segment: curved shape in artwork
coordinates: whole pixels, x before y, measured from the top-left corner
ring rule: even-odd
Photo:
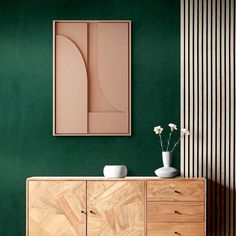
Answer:
[[[70,134],[77,133],[87,133],[88,128],[87,119],[88,121],[87,96],[88,98],[87,89],[88,85],[87,78],[87,72],[85,63],[82,54],[77,46],[67,37],[60,35],[56,35],[56,74],[57,78],[56,85],[56,133],[66,133]]]
[[[98,44],[98,40],[99,36],[98,31],[98,23],[90,23],[88,29],[88,36],[89,34],[88,41],[88,46],[89,50],[88,55],[88,70],[89,100],[89,112],[121,112],[117,108],[113,106],[109,100],[105,95],[100,84],[99,77],[99,59],[98,50],[99,52]]]
[[[128,82],[129,74],[129,35],[128,30],[127,23],[122,23],[113,25],[108,23],[101,23],[98,27],[98,78],[101,89],[103,93],[106,98],[110,103],[114,107],[118,110],[124,112],[128,112],[128,102],[129,86]]]

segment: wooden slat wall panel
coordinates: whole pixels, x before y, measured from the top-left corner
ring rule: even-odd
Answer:
[[[236,142],[235,138],[236,128],[235,122],[236,118],[236,89],[235,74],[236,62],[235,58],[236,40],[236,7],[235,0],[181,0],[181,126],[190,129],[191,135],[189,139],[185,139],[181,146],[181,175],[184,177],[205,177],[209,180],[207,189],[208,195],[207,201],[208,207],[208,214],[207,235],[236,236],[236,156]]]

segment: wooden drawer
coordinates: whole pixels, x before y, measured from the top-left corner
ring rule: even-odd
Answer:
[[[202,223],[180,223],[182,224],[176,223],[148,223],[147,228],[147,236],[204,236],[205,234],[205,225]]]
[[[147,202],[147,223],[168,222],[204,222],[204,202]]]
[[[161,181],[147,181],[147,200],[150,201],[204,201],[205,195],[204,197],[205,187],[205,181],[203,180],[181,180],[183,181],[177,180],[163,180]]]

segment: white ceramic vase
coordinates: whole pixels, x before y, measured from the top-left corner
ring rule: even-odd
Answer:
[[[162,153],[162,159],[164,167],[158,168],[155,172],[156,175],[161,178],[172,178],[178,175],[179,174],[178,170],[172,167],[171,168],[172,162],[172,152],[170,151],[165,151],[163,152]]]
[[[127,167],[124,165],[105,165],[104,170],[103,168],[103,173],[105,177],[110,178],[122,178],[126,176],[127,176]]]
[[[172,163],[172,152],[170,151],[163,151],[162,154],[162,159],[164,167],[171,167]]]

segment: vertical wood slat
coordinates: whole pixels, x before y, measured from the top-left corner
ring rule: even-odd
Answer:
[[[211,181],[208,181],[208,196],[207,201],[208,215],[207,219],[208,219],[207,225],[208,229],[208,233],[207,235],[211,236],[212,234],[211,228],[212,222],[212,213],[211,209],[212,209],[211,203],[212,205],[212,196],[211,191],[212,183],[211,179],[212,173],[212,151],[210,147],[211,147],[211,129],[212,105],[212,101],[211,103],[212,98],[211,91],[212,71],[212,60],[211,62],[212,49],[211,45],[212,39],[212,33],[211,35],[212,29],[212,19],[211,15],[212,11],[212,2],[213,1],[209,0],[207,2],[207,9],[208,7],[207,16],[207,50],[208,48],[207,57],[207,95],[208,99],[207,104],[207,109],[206,111],[208,115],[207,120],[207,127],[206,125],[207,133],[207,143],[206,141],[207,151],[208,162],[207,169],[207,173],[206,177]]]
[[[189,30],[189,5],[188,0],[184,0],[185,4],[185,21],[184,26],[185,24],[185,34],[184,38],[185,40],[185,44],[184,48],[185,52],[184,56],[185,60],[185,81],[184,79],[185,85],[185,95],[183,103],[184,103],[185,113],[182,115],[184,115],[185,127],[188,127],[189,125],[188,119],[189,109],[189,102],[187,98],[188,98],[189,90],[189,82],[187,78],[189,77],[189,66],[188,68],[189,62],[188,63],[189,53],[189,32],[188,28]],[[185,139],[185,144],[184,149],[185,147],[184,154],[184,160],[185,164],[184,175],[185,177],[189,177],[189,164],[188,160],[189,152],[189,139]]]
[[[181,87],[181,96],[180,94],[181,100],[181,104],[184,103],[185,97],[185,57],[185,52],[184,52],[182,53],[181,54],[180,64],[181,72],[181,81],[180,79],[181,84],[180,89]],[[180,34],[181,48],[184,49],[185,47],[185,7],[185,0],[181,1],[181,28],[183,32]],[[184,118],[185,110],[185,106],[181,106],[181,127],[185,127],[185,116]],[[181,176],[184,177],[184,171],[183,171],[185,168],[185,161],[184,159],[181,163]],[[185,144],[183,141],[181,144],[181,156],[185,156],[184,154],[185,148]]]
[[[236,218],[235,214],[236,200],[236,149],[236,142],[235,137],[236,127],[235,123],[236,117],[236,96],[235,98],[236,90],[235,73],[236,63],[235,57],[236,41],[236,27],[235,18],[236,7],[235,0],[181,0],[181,125],[190,129],[192,135],[181,144],[181,175],[187,177],[195,177],[202,176],[208,178],[208,228],[207,235],[236,236]]]
[[[203,71],[202,82],[204,88],[202,92],[202,99],[203,103],[202,110],[199,112],[202,112],[203,121],[202,130],[200,130],[202,136],[200,137],[202,142],[202,160],[203,158],[202,165],[203,170],[202,175],[202,176],[206,177],[207,175],[208,160],[207,155],[207,149],[206,145],[204,145],[207,141],[207,128],[206,130],[207,124],[208,113],[207,98],[207,88],[208,90],[207,81],[207,57],[208,53],[207,49],[207,39],[208,41],[207,34],[207,16],[208,16],[207,12],[208,8],[207,5],[207,1],[202,0],[203,4],[203,30],[202,34],[203,40],[203,45],[202,52],[203,56],[202,67]]]
[[[218,0],[216,4],[216,30],[217,28],[216,37],[216,99],[215,97],[216,103],[216,117],[220,117],[216,120],[216,149],[215,147],[216,153],[216,167],[215,167],[217,175],[216,176],[216,189],[215,193],[216,199],[216,203],[215,207],[220,209],[215,211],[216,216],[215,225],[216,223],[215,231],[217,231],[217,235],[220,236],[221,218],[221,208],[219,207],[221,203],[221,157],[220,153],[221,149],[221,119],[220,121],[221,113],[221,108],[220,110],[221,104],[221,66],[220,58],[221,54],[221,48],[220,50],[221,44],[220,39],[221,33],[221,29],[220,25],[221,19],[221,0]]]
[[[193,58],[194,56],[193,68],[194,66],[193,73],[193,134],[194,132],[193,139],[193,155],[197,158],[193,159],[192,167],[193,169],[193,176],[197,178],[199,160],[198,158],[199,148],[197,148],[199,139],[198,138],[198,111],[197,113],[198,107],[198,90],[199,92],[198,85],[198,80],[199,82],[198,75],[199,77],[198,71],[198,67],[199,63],[198,58],[199,60],[198,49],[199,44],[198,41],[199,28],[198,15],[199,17],[198,9],[199,1],[195,0],[194,0],[193,9],[193,33],[194,31],[193,38],[194,43],[193,45],[193,49],[194,53]]]
[[[194,154],[193,152],[194,132],[193,125],[193,120],[194,112],[193,108],[194,104],[194,92],[193,88],[194,80],[193,82],[194,64],[193,66],[194,58],[194,52],[193,31],[194,26],[193,23],[193,12],[194,4],[193,6],[194,0],[189,0],[189,93],[188,95],[190,99],[189,100],[189,116],[188,114],[189,127],[192,132],[192,135],[189,140],[189,154],[188,158],[189,166],[188,164],[189,171],[188,169],[189,175],[189,176],[193,176],[193,161],[194,159],[190,157]]]
[[[225,210],[225,220],[226,224],[225,227],[226,227],[225,231],[229,236],[229,230],[230,232],[229,225],[230,227],[229,220],[229,212],[230,208],[229,203],[230,205],[229,197],[230,185],[229,187],[230,177],[230,159],[229,161],[230,155],[230,136],[229,138],[230,132],[230,120],[229,116],[230,110],[231,110],[229,106],[230,104],[230,87],[229,66],[229,2],[228,0],[226,1],[225,10],[226,22],[225,27],[226,25],[225,50],[225,57],[226,61],[225,65],[226,75],[225,81],[226,79],[225,87],[227,92],[226,93],[226,115],[225,113],[226,119],[226,131],[227,129],[226,138],[226,151],[227,149],[226,156],[226,170],[227,174],[226,179],[226,198],[225,203],[226,201]]]
[[[212,199],[211,203],[212,215],[212,230],[216,231],[216,191],[215,193],[216,187],[216,153],[215,149],[216,145],[215,141],[216,141],[215,123],[216,107],[216,55],[216,1],[212,0],[212,15],[211,13],[212,28],[211,35],[212,33],[211,53],[212,69],[211,67],[212,73],[211,92],[212,98],[211,102],[212,106],[211,127],[210,125],[212,138],[211,139],[212,147],[211,145],[212,157],[212,166],[211,173],[212,187],[211,191]]]
[[[226,101],[225,95],[226,97],[225,90],[225,52],[225,2],[226,1],[222,0],[221,3],[221,118],[220,116],[221,124],[221,174],[221,184],[224,186],[225,180],[225,154],[226,150],[225,143],[225,99]],[[224,202],[225,196],[225,188],[226,187],[221,187],[221,200],[220,204],[221,220],[222,229],[221,230],[223,233],[225,230],[225,210],[224,212],[225,206],[225,200]]]
[[[233,38],[234,40],[234,1],[232,1],[230,5],[230,34],[230,77],[231,85],[230,87],[231,91],[231,95],[230,99],[231,103],[231,107],[232,107],[230,119],[231,125],[231,131],[230,140],[231,144],[230,155],[230,208],[234,209],[234,200],[235,202],[234,195],[234,177],[235,179],[234,166],[235,159],[234,147],[235,139],[234,141],[235,133],[233,132],[235,129],[235,122],[234,118],[235,110],[235,100],[234,93],[235,81],[234,74],[235,76],[234,65],[234,58],[235,52],[234,43]],[[236,213],[232,210],[230,210],[230,216],[229,214],[230,222],[230,233],[231,235],[235,235],[234,214]]]
[[[198,89],[197,94],[198,92],[197,100],[198,98],[198,104],[197,111],[196,111],[198,123],[197,124],[197,131],[198,135],[197,138],[199,142],[198,149],[198,160],[197,177],[202,176],[203,172],[203,167],[202,169],[203,164],[203,160],[202,160],[201,156],[203,152],[202,147],[202,143],[203,139],[200,137],[204,137],[202,136],[203,128],[203,118],[202,114],[203,114],[202,110],[204,105],[203,100],[204,100],[203,95],[204,86],[203,83],[203,55],[202,51],[203,45],[203,5],[202,7],[203,1],[201,1],[203,0],[199,1],[198,12],[199,12],[198,21],[199,26],[198,29],[198,45],[199,43],[198,50],[198,56],[199,60],[198,67],[198,79],[199,77],[198,84]]]

